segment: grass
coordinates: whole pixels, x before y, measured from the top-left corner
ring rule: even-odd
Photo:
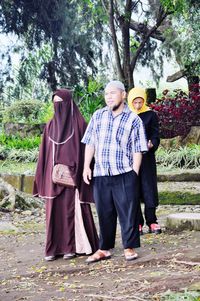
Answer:
[[[36,167],[36,163],[34,162],[25,163],[13,161],[9,161],[9,160],[4,161],[0,160],[0,173],[6,173],[11,174],[9,173],[16,174],[34,174],[35,172]]]
[[[193,173],[200,173],[200,166],[196,168],[180,168],[172,166],[166,166],[158,165],[157,163],[157,173],[160,174],[173,174],[188,173],[186,172]]]

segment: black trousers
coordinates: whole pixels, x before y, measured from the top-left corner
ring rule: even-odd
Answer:
[[[150,208],[147,207],[145,203],[144,208],[144,214],[146,222],[146,223],[149,227],[151,224],[157,223],[156,211],[156,207]],[[141,207],[140,205],[139,214],[139,224],[143,226],[144,224],[144,220],[141,208]]]
[[[124,248],[135,248],[140,246],[139,225],[139,216],[138,181],[138,177],[134,170],[126,173],[114,176],[110,176],[94,177],[94,197],[99,221],[100,233],[100,243],[99,248],[103,250],[108,250],[114,248],[115,244],[115,240],[117,223],[117,218],[118,216],[121,229],[122,242]]]

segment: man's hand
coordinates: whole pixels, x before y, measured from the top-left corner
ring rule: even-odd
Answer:
[[[133,169],[136,173],[138,176],[139,172],[139,171],[142,159],[142,153],[134,153],[133,156]]]
[[[84,168],[83,173],[83,178],[85,183],[89,185],[92,178],[92,172],[90,168],[88,167],[89,168]]]

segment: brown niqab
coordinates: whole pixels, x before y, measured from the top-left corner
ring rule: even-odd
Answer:
[[[87,125],[72,98],[70,90],[65,89],[59,89],[53,94],[53,98],[56,95],[63,99],[63,101],[54,103],[54,115],[51,121],[46,126],[44,130],[42,143],[40,149],[38,163],[36,173],[33,193],[40,196],[48,199],[57,197],[66,188],[52,182],[52,170],[54,165],[59,163],[73,167],[75,171],[74,179],[78,190],[81,202],[89,202],[93,201],[91,187],[84,183],[82,176],[84,159],[84,145],[81,141]]]

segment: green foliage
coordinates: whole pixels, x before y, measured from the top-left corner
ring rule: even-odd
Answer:
[[[189,291],[185,290],[185,292],[176,292],[168,291],[162,295],[161,301],[199,301],[200,299],[200,293],[196,291]]]
[[[0,137],[0,145],[6,147],[6,149],[13,149],[11,148],[27,150],[33,149],[38,147],[41,142],[41,137],[31,137],[23,138],[15,136],[8,136],[4,134],[1,134]]]
[[[187,5],[184,0],[182,4],[186,6],[183,10],[182,14],[174,15],[171,22],[170,26],[166,27],[164,34],[165,38],[165,42],[163,44],[163,48],[167,53],[168,56],[171,56],[175,54],[176,60],[179,65],[181,70],[184,70],[185,75],[188,76],[199,75],[200,71],[200,64],[199,43],[198,43],[200,32],[199,17],[200,19],[200,1],[198,4],[193,1],[187,1]]]
[[[7,107],[4,112],[3,120],[4,124],[6,122],[35,124],[38,123],[44,123],[50,119],[52,117],[53,113],[53,108],[52,103],[42,103],[41,101],[35,100],[25,100],[21,101],[17,101],[11,104],[11,106]]]
[[[80,110],[84,117],[88,123],[93,113],[98,109],[103,107],[105,103],[104,104],[103,90],[103,86],[102,84],[97,82],[97,81],[90,80],[87,87],[81,86],[76,86],[75,88],[74,95],[74,99],[78,105]]]
[[[33,49],[27,52],[26,49],[23,54],[23,58],[19,65],[19,67],[14,69],[14,82],[10,84],[4,92],[8,95],[8,88],[9,90],[9,97],[12,97],[16,99],[42,99],[43,101],[47,101],[49,97],[50,91],[49,86],[48,88],[47,82],[48,78],[42,79],[43,75],[45,72],[45,67],[48,62],[52,59],[52,50],[49,44],[44,44],[39,48]]]
[[[160,193],[159,191],[159,203],[163,205],[199,205],[200,195],[200,193],[192,194],[194,193],[187,192],[175,191],[171,192],[169,191],[165,192],[161,191]]]
[[[166,9],[168,11],[172,12],[181,13],[185,12],[188,6],[187,5],[187,1],[185,0],[160,0],[160,1],[162,4]]]
[[[38,119],[38,123],[46,123],[52,118],[54,113],[53,102],[48,102],[43,104],[42,104],[39,114]]]
[[[3,160],[11,160],[21,162],[36,162],[38,157],[39,147],[39,146],[41,142],[41,137],[29,137],[23,138],[15,136],[6,136],[5,134],[1,134],[0,137],[0,159]]]
[[[200,166],[200,145],[194,145],[196,144],[188,146],[180,147],[177,149],[166,149],[160,146],[158,150],[157,149],[156,156],[157,164],[163,165],[163,166],[183,168],[196,168]]]

